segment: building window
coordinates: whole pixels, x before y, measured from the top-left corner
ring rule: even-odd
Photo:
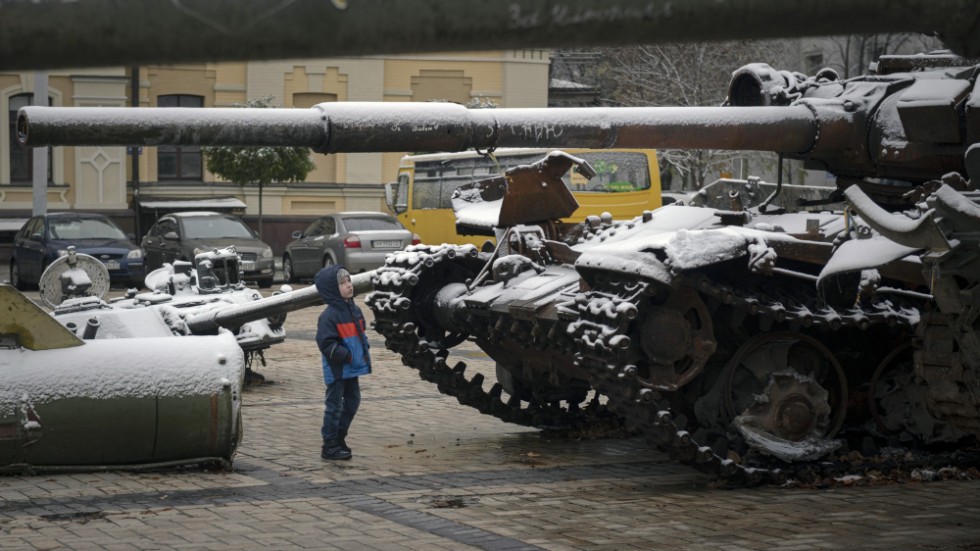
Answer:
[[[22,107],[32,105],[33,94],[12,95],[9,100],[9,130],[8,137],[9,141],[10,175],[10,183],[33,182],[33,159],[34,149],[21,146],[17,139],[16,123],[18,110]],[[52,181],[51,173],[52,163],[52,148],[48,147],[48,183]],[[48,105],[52,105],[49,97]]]
[[[158,146],[158,180],[203,180],[203,166],[201,150],[201,146]],[[204,100],[203,96],[183,95],[160,95],[156,103],[160,107],[181,107],[200,108],[204,106]]]

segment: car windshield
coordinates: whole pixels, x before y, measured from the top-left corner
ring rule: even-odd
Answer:
[[[247,226],[241,221],[230,217],[205,216],[183,217],[184,237],[193,239],[210,238],[253,238],[253,235]]]
[[[94,218],[51,218],[49,222],[49,232],[50,238],[64,240],[93,239],[126,239],[125,233],[108,219]]]
[[[404,228],[393,218],[373,217],[357,217],[355,218],[344,218],[343,222],[348,231],[354,232],[359,231],[384,230],[400,230]]]

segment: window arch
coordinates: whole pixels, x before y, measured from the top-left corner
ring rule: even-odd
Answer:
[[[203,167],[201,146],[158,146],[158,180],[203,180]],[[204,106],[204,100],[203,96],[176,94],[171,95],[160,95],[157,99],[157,107],[184,107],[199,108]]]

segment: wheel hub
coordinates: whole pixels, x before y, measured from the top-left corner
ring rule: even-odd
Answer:
[[[673,293],[666,303],[658,307],[647,316],[641,327],[640,345],[647,361],[639,376],[641,380],[659,390],[675,390],[684,386],[700,373],[717,347],[710,315],[707,308],[696,292],[688,288],[682,288]]]
[[[775,433],[790,440],[800,440],[813,430],[815,423],[815,410],[807,399],[799,395],[794,395],[785,398],[773,408],[773,416],[770,423]]]
[[[777,457],[785,461],[809,461],[823,456],[839,447],[841,442],[828,439],[828,431],[831,427],[831,409],[828,399],[828,392],[812,378],[791,369],[772,374],[770,382],[763,393],[756,396],[754,402],[732,423],[752,447],[763,453]]]

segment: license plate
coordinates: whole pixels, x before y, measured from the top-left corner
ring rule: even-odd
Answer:
[[[373,248],[378,249],[396,249],[401,248],[401,240],[377,240],[372,242]]]
[[[111,260],[109,261],[105,261],[104,263],[107,269],[110,270],[116,270],[120,269],[120,263],[117,261]]]
[[[255,269],[255,263],[250,261],[245,261],[241,262],[242,270],[247,271],[251,271]]]

